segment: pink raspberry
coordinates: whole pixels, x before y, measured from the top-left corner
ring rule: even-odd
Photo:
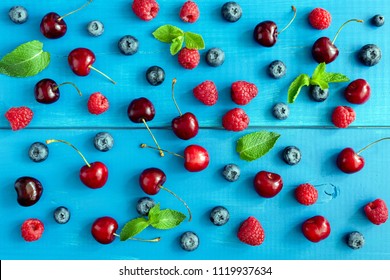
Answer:
[[[39,219],[31,218],[24,221],[21,227],[21,234],[24,240],[28,242],[36,241],[36,240],[40,239],[43,233],[44,229],[44,225]]]
[[[237,235],[238,239],[242,242],[249,245],[253,246],[257,246],[261,245],[264,241],[265,237],[265,233],[263,228],[261,224],[255,217],[251,216],[246,219],[246,220],[242,222],[238,230]]]
[[[88,110],[91,114],[95,114],[98,115],[103,113],[108,110],[109,106],[109,103],[107,98],[99,92],[94,92],[96,93],[91,94],[89,98],[87,106],[88,106]]]
[[[248,116],[243,109],[239,108],[235,108],[230,110],[224,115],[222,119],[222,123],[223,127],[227,130],[234,131],[241,131],[247,128],[249,123],[249,118]]]
[[[346,106],[339,106],[334,109],[334,110],[332,114],[332,121],[335,126],[339,128],[345,128],[349,126],[355,119],[356,118],[356,114],[354,110],[350,107]]]
[[[234,102],[239,105],[245,105],[249,103],[258,93],[258,89],[256,85],[255,84],[244,81],[235,81],[231,86],[231,97]]]
[[[200,13],[199,9],[196,3],[192,1],[188,1],[184,3],[180,11],[180,18],[185,22],[193,23],[197,21],[199,17]]]
[[[316,188],[312,185],[308,183],[306,183],[299,185],[295,190],[295,197],[298,202],[304,205],[311,205],[315,203],[317,201],[318,197],[318,192]]]
[[[214,82],[210,81],[204,81],[193,89],[193,93],[196,98],[204,104],[210,106],[215,105],[218,99],[218,92]]]
[[[141,19],[145,21],[149,21],[156,17],[159,11],[159,4],[154,0],[134,0],[132,5],[132,9],[135,14]]]
[[[181,49],[178,55],[178,61],[180,65],[186,69],[194,69],[199,63],[200,59],[200,55],[198,50],[196,49],[189,49],[185,47],[182,49]]]
[[[368,203],[364,208],[364,211],[367,217],[373,224],[378,225],[379,225],[386,222],[388,218],[388,209],[384,200],[378,198],[378,199]]]
[[[33,112],[29,107],[23,106],[21,107],[13,107],[8,110],[5,114],[6,119],[8,120],[10,124],[13,131],[22,129],[26,127],[31,121],[33,117]]]
[[[310,13],[308,19],[310,24],[313,28],[321,30],[325,29],[329,27],[331,23],[331,14],[326,10],[322,8],[314,8]]]

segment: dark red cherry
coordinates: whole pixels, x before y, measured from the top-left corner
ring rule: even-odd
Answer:
[[[52,39],[57,39],[63,37],[67,31],[67,24],[59,14],[52,12],[50,12],[43,17],[40,24],[40,30],[43,35],[47,38]]]
[[[365,163],[364,158],[357,153],[351,148],[345,148],[338,154],[337,161],[337,165],[339,169],[345,173],[350,173],[348,174],[354,173],[359,171],[364,167]]]
[[[80,170],[79,176],[82,183],[88,187],[93,189],[97,189],[103,187],[106,183],[108,179],[108,169],[104,163],[100,162],[93,162],[88,165],[84,165]]]
[[[339,50],[338,49],[332,42],[329,38],[325,37],[320,37],[322,38],[317,39],[313,45],[312,48],[312,55],[315,61],[319,63],[325,62],[327,64],[332,62],[336,59],[339,54]]]
[[[94,53],[90,50],[86,48],[76,48],[69,53],[68,58],[68,62],[70,67],[75,74],[79,76],[86,76],[90,73],[92,65],[95,62],[96,58]]]
[[[150,100],[144,97],[139,98],[135,99],[129,104],[127,112],[129,119],[133,122],[137,123],[141,123],[145,120],[146,121],[152,121],[155,116],[155,110],[154,106]]]
[[[210,158],[209,160],[209,155],[206,149],[201,146],[197,145],[190,145],[185,148],[184,153],[184,166],[188,171],[193,172],[198,172],[204,170],[209,164]]]
[[[191,139],[197,135],[199,130],[199,126],[198,121],[196,117],[193,113],[188,112],[184,114],[176,117],[172,120],[171,126],[172,124],[172,129],[175,135],[179,138],[185,140]]]
[[[107,244],[112,243],[115,239],[116,234],[115,234],[118,228],[118,224],[116,220],[111,217],[105,216],[99,218],[95,220],[91,227],[91,233],[95,240],[100,243],[103,244]]]
[[[14,186],[17,193],[17,201],[21,206],[25,206],[25,207],[34,205],[35,204],[39,201],[43,192],[43,187],[39,180],[36,179],[32,177],[24,176],[19,178],[15,181],[15,182]]]
[[[349,84],[344,91],[344,95],[347,101],[354,104],[362,104],[368,101],[369,100],[371,91],[370,86],[366,80],[362,79],[356,79]]]
[[[270,198],[275,196],[282,190],[283,186],[283,181],[280,175],[275,173],[265,171],[261,171],[256,174],[256,175],[253,182],[256,192],[261,196],[266,198]]]
[[[158,193],[163,185],[166,181],[166,176],[164,172],[160,169],[156,168],[146,168],[141,174],[139,178],[139,182],[140,186],[145,193],[149,195],[154,195]]]
[[[327,238],[330,235],[331,229],[330,225],[328,221],[325,217],[318,215],[317,215],[306,220],[302,225],[301,229],[304,236],[310,241],[315,243]]]
[[[44,104],[50,104],[56,102],[60,97],[60,92],[59,88],[63,85],[68,84],[72,85],[78,92],[80,96],[82,92],[78,89],[76,85],[70,82],[65,82],[58,85],[54,80],[46,78],[41,80],[37,82],[34,88],[34,95],[37,102]]]

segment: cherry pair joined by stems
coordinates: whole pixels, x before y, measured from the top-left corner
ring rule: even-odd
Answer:
[[[34,88],[34,95],[37,102],[44,104],[51,104],[57,101],[60,97],[60,87],[64,85],[72,85],[76,90],[80,96],[82,95],[81,91],[79,89],[74,83],[70,82],[64,82],[60,84],[57,84],[54,80],[46,78],[45,78],[36,83],[35,87]]]

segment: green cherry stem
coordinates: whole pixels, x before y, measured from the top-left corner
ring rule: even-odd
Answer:
[[[67,141],[63,140],[53,139],[48,139],[50,140],[46,140],[46,144],[57,143],[63,143],[73,148],[82,158],[88,167],[92,167],[91,166],[84,156],[74,145]]]
[[[297,11],[295,7],[296,6],[291,6],[292,9],[294,13],[294,16],[293,17],[287,25],[280,31],[277,33],[279,34],[286,30],[292,23],[295,19],[296,17]]]
[[[90,64],[89,68],[95,71],[103,76],[109,80],[114,84],[116,84],[116,82],[110,77],[106,74],[96,68],[91,65]]]
[[[70,12],[64,15],[57,19],[59,20],[56,21],[60,21],[64,18],[68,16],[81,10],[90,4],[93,0],[88,0],[87,3],[86,3],[77,9]]]
[[[176,83],[176,82],[177,81],[175,77],[172,81],[172,98],[176,107],[178,111],[180,116],[182,116],[182,113],[176,101],[174,94],[174,87]]]
[[[181,198],[172,191],[161,185],[157,186],[161,189],[166,191],[175,197],[180,201],[181,201],[186,208],[188,212],[189,216],[188,222],[189,221],[193,220],[192,219],[192,214],[190,209],[187,203]]]
[[[64,85],[67,85],[68,84],[73,86],[81,97],[82,95],[82,91],[81,93],[80,89],[76,86],[77,85],[71,82],[64,82],[54,87],[53,89],[56,90],[60,87]]]
[[[379,139],[369,144],[357,152],[358,155],[365,150],[378,143],[382,141],[389,140],[390,140],[390,137],[385,137],[380,139]]]
[[[179,157],[184,158],[184,156],[170,151],[164,149],[153,147],[143,143],[143,144],[140,145],[141,148],[148,148],[156,150],[162,151],[175,156]]]
[[[161,237],[157,237],[153,239],[144,239],[131,237],[129,238],[125,241],[130,240],[136,241],[147,242],[159,242],[161,239]],[[119,237],[120,237],[120,235],[115,233],[114,232],[114,236]]]
[[[342,30],[344,26],[350,22],[354,21],[355,22],[363,23],[363,20],[359,19],[351,19],[345,22],[341,25],[332,41],[332,44],[334,44],[341,30]]]
[[[148,123],[144,120],[146,119],[142,119],[143,122],[148,131],[151,136],[157,147],[158,148],[154,148],[159,151],[161,157],[165,156],[164,155],[164,150],[160,148],[159,144],[158,144],[157,140],[154,136],[152,132],[147,124]],[[146,146],[145,147],[148,145],[144,144],[142,144]],[[150,148],[153,148],[151,147],[147,146]],[[143,148],[141,144],[142,149]]]

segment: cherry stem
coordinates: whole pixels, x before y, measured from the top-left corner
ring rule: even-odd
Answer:
[[[131,237],[126,240],[129,240],[137,241],[146,242],[159,242],[161,239],[161,237],[159,237],[152,239],[144,239]],[[120,237],[120,235],[115,233],[114,232],[114,236],[119,237]]]
[[[294,13],[293,17],[287,25],[280,31],[277,33],[279,34],[286,30],[292,23],[295,19],[296,17],[297,11],[295,7],[296,6],[291,6],[292,9]]]
[[[164,149],[160,149],[150,146],[149,146],[146,144],[141,144],[140,147],[143,148],[148,148],[156,150],[159,150],[175,156],[180,157],[184,159],[184,156],[170,151]]]
[[[57,19],[59,20],[56,21],[60,21],[64,18],[74,13],[75,13],[89,5],[93,0],[88,0],[87,3],[86,3],[82,6],[75,10],[68,13],[64,15]]]
[[[192,219],[192,214],[190,209],[186,202],[181,198],[178,196],[172,191],[166,188],[161,185],[159,185],[159,188],[166,191],[175,197],[180,201],[181,201],[186,208],[188,212],[189,216],[188,222],[189,221],[193,220]]]
[[[357,152],[358,155],[365,150],[378,143],[385,140],[390,140],[390,137],[386,137],[379,139],[369,144],[363,148],[361,150]]]
[[[174,85],[175,85],[177,80],[176,79],[175,77],[172,81],[172,98],[177,109],[181,117],[182,115],[182,113],[175,99],[174,94]]]
[[[351,19],[345,22],[341,25],[332,41],[332,44],[334,44],[340,32],[347,23],[348,25],[348,23],[353,21],[361,23],[363,22],[363,20],[357,19]]]
[[[46,140],[46,144],[49,144],[57,142],[57,143],[60,142],[58,143],[63,143],[73,148],[82,158],[88,167],[92,167],[91,166],[86,159],[82,153],[72,144],[71,143],[64,140],[50,139],[48,140]]]
[[[164,155],[163,151],[165,151],[161,149],[157,141],[149,127],[146,122],[145,119],[142,119],[143,122],[151,136],[157,147],[158,148],[154,148],[158,150],[159,150],[160,156],[163,157]],[[152,148],[151,146],[150,148]]]
[[[64,82],[54,87],[53,89],[56,90],[60,87],[67,84],[72,85],[77,91],[80,96],[82,96],[82,94],[80,90],[76,85],[77,84],[75,84],[71,82]]]
[[[97,72],[105,77],[109,80],[114,84],[116,84],[116,82],[110,77],[101,71],[91,65],[90,64],[89,68]]]

